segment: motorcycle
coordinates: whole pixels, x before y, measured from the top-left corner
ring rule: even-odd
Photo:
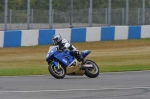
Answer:
[[[47,54],[46,59],[46,60],[48,64],[48,68],[49,72],[54,78],[61,79],[65,77],[65,75],[74,75],[83,76],[84,74],[88,77],[91,78],[95,78],[99,75],[100,71],[98,65],[94,62],[91,60],[85,60],[85,62],[83,65],[81,62],[77,61],[77,59],[73,56],[71,55],[69,50],[59,50],[58,46],[50,46],[50,47]],[[83,50],[85,51],[80,52],[83,58],[84,58],[92,51],[88,50]]]

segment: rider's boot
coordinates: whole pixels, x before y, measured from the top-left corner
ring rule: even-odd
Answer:
[[[82,64],[83,66],[86,62],[84,58],[81,58]]]
[[[81,55],[78,55],[77,58],[78,61],[81,62],[80,69],[84,69],[83,65],[87,62],[86,61]]]

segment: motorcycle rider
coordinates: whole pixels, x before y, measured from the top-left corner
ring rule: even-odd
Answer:
[[[85,60],[84,59],[80,53],[77,49],[78,48],[76,48],[70,43],[69,42],[67,39],[63,39],[60,34],[57,34],[53,36],[52,40],[54,45],[58,45],[59,49],[62,50],[69,49],[70,50],[70,54],[76,58],[79,62],[82,61],[82,66],[85,62]]]

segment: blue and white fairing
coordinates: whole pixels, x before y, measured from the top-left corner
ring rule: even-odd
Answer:
[[[54,54],[55,53],[56,53],[58,46],[50,46],[46,57],[46,61],[48,61]]]
[[[92,51],[88,50],[85,50],[81,52],[82,57],[84,58]]]
[[[70,51],[69,50],[61,51],[56,50],[58,49],[58,46],[50,46],[49,50],[46,57],[46,61],[49,62],[49,60],[54,60],[50,62],[56,65],[54,66],[58,66],[58,63],[60,63],[67,67],[68,66],[70,66],[75,59],[75,56],[74,58],[71,54],[70,56]],[[83,56],[84,59],[90,52],[90,50],[86,50],[82,52],[81,51],[81,55]]]
[[[54,66],[58,66],[58,63],[60,63],[64,65],[64,66],[68,66],[76,59],[74,57],[70,55],[70,51],[69,50],[61,51],[56,50],[58,49],[58,46],[51,46],[49,49],[48,53],[46,57],[46,61],[48,62],[51,58],[53,60],[52,64],[53,63],[56,65]]]

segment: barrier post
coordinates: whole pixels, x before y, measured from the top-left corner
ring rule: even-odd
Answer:
[[[7,28],[7,23],[8,11],[8,0],[5,0],[5,4],[4,15],[4,29],[6,32]]]
[[[70,0],[70,28],[72,28],[72,20],[73,8],[73,0]]]
[[[89,11],[89,27],[93,26],[92,25],[92,16],[93,4],[93,0],[90,0],[90,4]]]
[[[142,0],[142,25],[146,24],[145,23],[145,0]]]
[[[10,15],[9,24],[9,28],[11,31],[11,27],[12,17],[12,9],[9,10]]]
[[[27,29],[30,29],[30,0],[27,0]]]
[[[126,0],[126,25],[128,25],[128,20],[129,22],[128,18],[129,14],[129,0]]]
[[[125,18],[123,17],[125,17],[124,13],[125,11],[123,7],[122,9],[122,25],[124,25],[124,22]]]
[[[53,15],[52,12],[52,0],[49,0],[49,28],[52,29],[52,22],[53,24],[52,19]]]
[[[111,23],[111,0],[108,0],[108,24],[110,27]]]
[[[140,8],[137,8],[137,18],[138,16],[137,21],[138,26],[140,23]]]
[[[108,24],[108,8],[105,8],[105,24]]]

